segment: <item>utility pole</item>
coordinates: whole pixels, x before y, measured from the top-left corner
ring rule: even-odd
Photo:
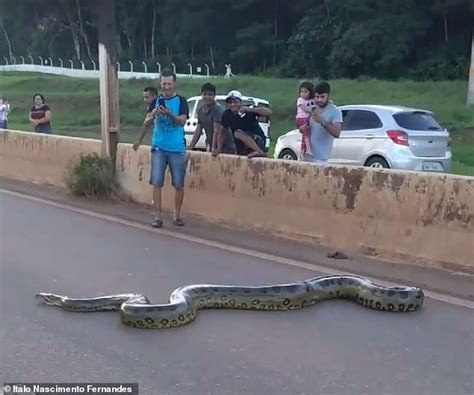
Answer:
[[[115,166],[117,147],[119,136],[119,94],[118,77],[116,67],[116,49],[115,45],[116,31],[115,13],[116,7],[115,0],[101,0],[95,2],[95,8],[97,19],[98,31],[100,87],[101,125],[102,149],[102,155],[109,157],[113,160]]]
[[[472,36],[471,51],[471,55],[470,68],[468,86],[467,105],[470,106],[474,106],[474,28],[473,30]]]

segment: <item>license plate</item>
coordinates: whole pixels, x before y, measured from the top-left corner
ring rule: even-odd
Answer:
[[[423,171],[429,171],[440,172],[444,171],[444,169],[443,165],[439,162],[423,162]]]

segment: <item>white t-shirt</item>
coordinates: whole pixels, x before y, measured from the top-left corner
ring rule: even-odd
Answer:
[[[9,108],[10,108],[8,104],[3,103],[1,104],[0,105],[0,122],[4,122],[3,121],[8,119]]]

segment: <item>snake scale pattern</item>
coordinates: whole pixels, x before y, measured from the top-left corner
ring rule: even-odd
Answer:
[[[149,329],[161,329],[178,327],[192,322],[196,317],[198,310],[214,308],[274,311],[284,311],[298,309],[329,299],[349,299],[371,309],[392,312],[410,312],[418,310],[423,306],[424,294],[420,288],[412,287],[382,287],[365,278],[352,275],[340,275],[336,276],[323,276],[287,284],[259,286],[199,285],[191,285],[178,288],[171,294],[168,304],[152,304],[145,296],[138,294],[120,294],[100,297],[76,299],[49,293],[39,293],[34,296],[47,305],[57,306],[69,311],[78,312],[119,311],[123,324],[136,328]]]

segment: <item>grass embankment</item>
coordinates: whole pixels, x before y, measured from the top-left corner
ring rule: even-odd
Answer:
[[[332,80],[333,98],[336,104],[396,104],[434,110],[437,119],[452,132],[453,142],[453,173],[474,176],[474,111],[465,106],[467,81],[421,82],[404,81],[395,82],[366,79],[368,80]],[[99,91],[98,80],[77,79],[28,73],[4,73],[0,78],[0,94],[9,98],[12,104],[9,127],[13,129],[31,130],[28,120],[28,110],[31,105],[33,94],[37,92],[44,94],[53,112],[53,133],[86,137],[98,137],[100,120]],[[212,78],[221,95],[232,89],[238,89],[245,95],[260,97],[269,100],[272,106],[272,141],[271,154],[277,137],[293,128],[294,101],[296,97],[297,80],[256,77],[238,77],[228,80],[221,78]],[[135,140],[144,115],[144,105],[141,100],[141,93],[144,87],[155,82],[148,80],[120,80],[120,91],[121,141],[130,142]],[[178,92],[186,97],[198,95],[201,84],[207,80],[182,78],[178,82]]]

